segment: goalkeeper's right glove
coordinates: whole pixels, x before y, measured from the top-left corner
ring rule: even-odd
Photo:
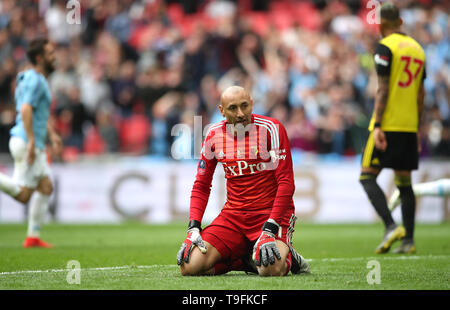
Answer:
[[[274,220],[270,219],[266,222],[265,222],[262,228],[262,232],[259,238],[256,242],[253,249],[253,253],[252,257],[257,267],[262,265],[266,267],[270,264],[275,264],[275,258],[281,261],[281,256],[276,244],[276,236],[278,232],[282,232],[279,230],[279,226]]]
[[[187,232],[187,236],[179,251],[177,255],[177,264],[180,265],[184,262],[188,263],[191,252],[194,247],[198,246],[201,252],[204,254],[207,252],[207,248],[200,235],[201,227],[200,222],[196,221],[190,221]]]

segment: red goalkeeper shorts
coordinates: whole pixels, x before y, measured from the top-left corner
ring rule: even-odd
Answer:
[[[209,243],[219,251],[223,260],[236,259],[252,253],[254,244],[261,234],[263,224],[269,219],[269,214],[264,214],[253,212],[234,211],[228,210],[222,210],[222,212],[215,218],[213,222],[204,229],[201,234],[203,240]],[[288,225],[281,225],[281,238],[277,234],[276,239],[282,241],[288,245],[292,245],[292,236],[296,219],[295,214],[291,214]]]

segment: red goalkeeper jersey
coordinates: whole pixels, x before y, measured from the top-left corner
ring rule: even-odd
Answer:
[[[244,131],[234,135],[226,119],[210,127],[202,146],[201,157],[198,164],[196,177],[191,194],[190,207],[190,220],[196,220],[201,222],[210,194],[212,178],[218,162],[222,163],[227,181],[227,199],[223,208],[229,210],[250,212],[254,211],[260,214],[267,214],[279,224],[287,224],[291,215],[295,210],[292,196],[295,189],[292,162],[289,141],[284,127],[278,120],[269,117],[252,114],[251,124],[247,125]]]

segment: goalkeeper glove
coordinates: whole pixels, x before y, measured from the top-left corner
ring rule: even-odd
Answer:
[[[257,266],[261,266],[261,262],[266,268],[269,263],[274,265],[275,261],[275,256],[278,260],[282,259],[280,253],[276,245],[275,237],[279,230],[279,226],[274,220],[270,219],[263,225],[262,230],[263,230],[259,238],[256,242],[253,249],[253,254],[252,258]]]
[[[192,220],[189,224],[186,238],[179,251],[177,255],[177,264],[180,265],[184,262],[188,263],[191,252],[194,247],[198,246],[201,252],[204,254],[207,252],[207,248],[200,235],[201,227],[200,222]]]

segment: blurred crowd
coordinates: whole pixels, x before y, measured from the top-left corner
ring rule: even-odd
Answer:
[[[374,49],[380,37],[373,12],[373,1],[365,0],[304,1],[298,0],[173,1],[153,0],[1,0],[0,6],[0,152],[8,152],[9,130],[15,121],[14,91],[15,75],[27,65],[25,50],[29,41],[38,36],[46,35],[57,44],[57,66],[49,81],[53,97],[51,121],[63,138],[65,146],[62,159],[66,161],[75,160],[81,155],[113,153],[170,156],[173,143],[179,138],[171,129],[178,123],[194,129],[194,116],[201,116],[202,126],[221,120],[217,106],[221,92],[230,85],[240,85],[250,89],[255,103],[253,112],[278,118],[286,127],[293,149],[316,154],[334,154],[349,156],[361,153],[367,134],[367,128],[372,111],[377,84],[373,58]],[[421,131],[422,157],[450,157],[450,31],[448,9],[443,1],[396,1],[401,8],[405,32],[413,37],[424,47],[427,57],[426,68],[427,72],[424,122]],[[186,144],[193,155],[193,137],[188,137]]]

